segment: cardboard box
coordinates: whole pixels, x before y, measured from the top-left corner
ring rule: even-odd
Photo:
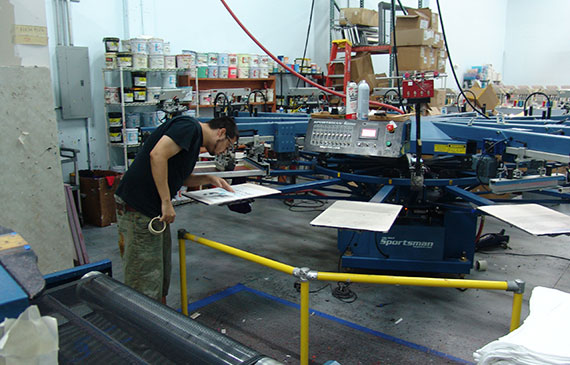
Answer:
[[[372,61],[370,53],[366,52],[362,52],[353,57],[351,63],[351,80],[357,83],[362,80],[366,81],[370,87],[371,92],[376,82]]]
[[[402,16],[396,16],[396,31],[404,30],[417,29],[429,29],[430,19],[425,15],[421,13],[411,14],[413,13],[408,13],[408,15]]]
[[[102,227],[107,226],[116,221],[116,207],[114,198],[114,194],[122,177],[121,173],[105,170],[80,170],[79,173],[82,212],[85,223]]]
[[[425,46],[406,46],[402,47],[398,47],[398,61],[399,71],[430,71],[432,68],[432,48]]]
[[[446,105],[446,90],[444,89],[434,89],[434,96],[430,99],[429,106],[432,107],[442,107]]]
[[[344,8],[340,10],[339,21],[340,25],[352,24],[353,25],[360,25],[377,27],[379,19],[377,11],[368,9],[360,8]]]
[[[440,49],[435,49],[437,62],[436,69],[437,71],[441,73],[445,73],[446,69],[447,57],[447,52],[442,48]]]
[[[396,43],[397,47],[404,46],[432,46],[434,43],[434,32],[429,29],[406,29],[404,30],[396,31]],[[391,44],[394,44],[392,36]]]
[[[444,42],[442,33],[438,32],[434,32],[434,36],[433,45],[431,45],[435,48],[440,48],[444,47]]]
[[[469,91],[465,93],[466,97],[472,102],[475,102],[478,107],[481,108],[485,105],[486,110],[490,111],[495,109],[495,108],[499,103],[499,99],[492,85],[491,84],[484,88],[482,88],[475,83],[469,90],[475,94],[475,99]]]
[[[390,80],[386,79],[376,79],[376,82],[374,86],[376,88],[389,87],[390,85]],[[375,74],[375,77],[387,77],[386,73],[382,73],[380,74]],[[373,89],[372,86],[371,89]]]
[[[435,31],[438,31],[439,18],[437,13],[432,12],[430,8],[422,8],[418,9],[408,9],[408,15],[416,15],[420,14],[425,16],[425,17],[429,19],[428,29],[431,29]]]

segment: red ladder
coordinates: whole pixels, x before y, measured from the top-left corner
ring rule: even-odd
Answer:
[[[332,46],[331,50],[330,61],[328,67],[325,85],[327,87],[333,87],[333,78],[343,78],[343,93],[346,94],[347,83],[348,83],[350,79],[351,69],[351,59],[352,45],[350,41],[346,39],[342,39],[338,40],[332,40]],[[344,64],[344,71],[342,75],[335,75],[334,73],[335,65],[340,63]],[[337,59],[338,50],[344,48],[344,59]]]

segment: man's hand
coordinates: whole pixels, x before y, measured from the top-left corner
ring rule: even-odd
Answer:
[[[176,215],[174,208],[172,204],[171,200],[163,200],[161,204],[161,210],[162,214],[160,220],[160,221],[169,224],[174,222]]]
[[[222,178],[212,175],[207,175],[209,176],[210,184],[216,186],[216,187],[220,187],[228,191],[233,192],[235,192],[234,191],[228,183],[227,181]]]

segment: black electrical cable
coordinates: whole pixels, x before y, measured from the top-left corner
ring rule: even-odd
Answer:
[[[342,282],[337,282],[337,288],[331,288],[331,295],[336,298],[346,303],[350,303],[354,302],[357,298],[356,293],[352,291],[348,286],[352,283]],[[343,253],[339,256],[337,272],[341,272],[341,262],[342,258],[349,248],[353,241],[356,234],[354,230]]]
[[[308,26],[305,43],[301,65],[300,71],[302,74],[306,53],[309,37],[311,26],[315,0],[312,0],[310,15]],[[298,77],[296,87],[298,87],[300,80]]]
[[[408,14],[405,8],[402,4],[400,0],[398,0],[399,5],[404,14],[404,15],[408,15]]]
[[[462,94],[458,94],[456,100],[456,104],[458,108],[458,112],[459,110],[459,99],[461,95],[462,97]],[[471,94],[474,98],[475,99],[476,99],[476,95],[473,91],[469,90],[464,90],[464,92],[467,92]]]
[[[325,202],[321,200],[307,200],[303,199],[299,202],[290,202],[287,200],[283,200],[283,203],[288,206],[290,211],[297,212],[323,211],[325,209],[317,209],[324,206]]]
[[[440,7],[439,0],[436,0],[437,7],[438,9],[443,38],[451,68],[453,75],[460,92],[463,96],[472,109],[487,119],[491,119],[487,115],[476,109],[466,97],[457,77],[453,64],[450,53],[443,22],[443,18],[442,13]]]
[[[525,100],[523,106],[523,111],[525,116],[527,115],[527,111],[526,106],[528,101],[532,96],[537,95],[543,95],[547,100],[547,108],[551,106],[551,101],[549,97],[549,96],[542,92],[532,92]]]
[[[397,46],[395,26],[395,0],[391,0],[391,22],[392,28],[393,44],[391,52],[394,56],[394,62],[396,74],[397,86],[397,90],[399,102],[400,109],[403,109],[401,90],[401,85],[399,75],[398,59],[397,52]]]
[[[517,256],[534,257],[548,257],[560,259],[568,261],[570,261],[570,258],[555,255],[547,254],[539,254],[541,253],[535,254],[522,254],[503,252],[498,252],[482,251],[478,251],[478,253],[480,253],[492,255],[496,254],[505,255]]]

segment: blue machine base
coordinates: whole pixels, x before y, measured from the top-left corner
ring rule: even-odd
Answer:
[[[341,263],[342,267],[372,270],[468,274],[473,266],[477,217],[470,212],[455,210],[449,210],[437,219],[431,219],[430,224],[398,219],[388,232],[384,233],[378,232],[343,230],[338,230],[338,248],[342,254]]]

